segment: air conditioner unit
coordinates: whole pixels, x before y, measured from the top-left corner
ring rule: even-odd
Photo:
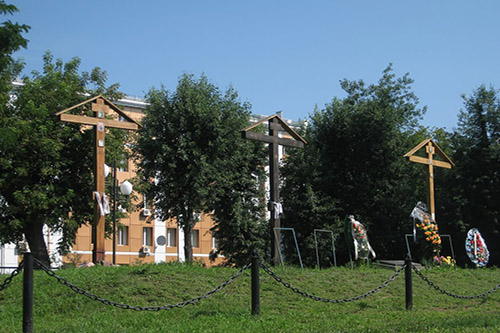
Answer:
[[[148,246],[144,246],[141,248],[141,252],[145,254],[150,255],[151,251],[149,247]]]
[[[148,209],[144,208],[142,212],[143,216],[151,216],[151,214],[152,214],[150,209]]]

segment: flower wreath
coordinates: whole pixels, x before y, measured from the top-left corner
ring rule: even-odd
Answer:
[[[473,263],[480,267],[486,266],[489,260],[489,252],[487,248],[486,244],[479,231],[475,228],[468,230],[467,237],[465,243],[466,252],[470,259]]]

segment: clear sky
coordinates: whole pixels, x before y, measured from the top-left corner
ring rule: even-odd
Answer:
[[[446,127],[449,131],[457,125],[457,114],[463,106],[461,94],[469,94],[482,83],[500,88],[500,1],[447,1],[325,0],[321,1],[267,0],[236,1],[224,0],[188,0],[178,1],[158,0],[134,1],[124,0],[86,1],[50,0],[7,0],[21,9],[11,20],[30,25],[28,49],[19,52],[14,56],[24,58],[27,70],[41,70],[42,56],[47,50],[66,61],[77,55],[81,58],[83,71],[98,66],[107,71],[110,83],[120,83],[122,91],[129,95],[141,97],[152,87],[163,85],[170,90],[175,90],[179,76],[184,73],[205,74],[213,84],[224,90],[231,85],[239,92],[241,99],[253,104],[253,113],[267,115],[282,110],[285,117],[296,120],[307,118],[317,104],[321,108],[335,97],[345,97],[339,85],[340,79],[359,80],[374,84],[390,62],[399,77],[408,72],[414,80],[413,90],[419,98],[421,106],[428,105],[428,111],[422,123],[426,126]]]

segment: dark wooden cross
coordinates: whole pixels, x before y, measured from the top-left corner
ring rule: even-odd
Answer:
[[[137,130],[141,125],[127,115],[119,108],[102,96],[97,96],[57,113],[61,121],[93,126],[95,134],[94,169],[94,175],[95,191],[98,192],[101,198],[104,194],[105,190],[104,167],[105,161],[105,135],[106,127],[123,129],[128,130]],[[92,259],[94,263],[99,263],[105,261],[105,216],[101,214],[99,204],[94,199],[94,222],[92,226],[92,234],[93,244]],[[83,106],[91,102],[91,109],[94,113],[94,117],[82,115],[76,115],[66,113],[72,110]],[[109,115],[112,111],[116,112],[123,121],[111,119],[107,119],[103,116]]]
[[[281,224],[278,209],[280,201],[279,188],[279,145],[287,146],[297,148],[303,148],[306,141],[299,135],[282,119],[277,115],[273,115],[258,122],[249,127],[245,128],[242,132],[242,138],[267,143],[269,144],[270,181],[270,200],[268,208],[271,214],[271,221],[272,230],[271,241],[272,245],[271,250],[271,254],[274,264],[279,264],[280,256],[280,238],[278,229],[278,235],[274,238],[274,229],[281,228]],[[267,121],[269,125],[269,134],[250,132],[250,130]],[[281,136],[278,134],[282,132]]]
[[[428,139],[423,141],[403,156],[408,158],[410,161],[427,165],[428,198],[427,202],[432,221],[435,222],[435,207],[434,184],[434,166],[450,169],[455,165],[451,160],[437,144],[432,139]],[[416,153],[425,146],[427,157],[422,157],[414,155]],[[436,154],[443,160],[438,160],[434,159],[434,154]]]

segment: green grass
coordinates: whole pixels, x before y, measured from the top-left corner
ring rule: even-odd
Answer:
[[[413,273],[413,311],[405,310],[404,273],[378,293],[362,300],[343,304],[328,304],[303,297],[285,288],[261,270],[261,316],[251,316],[250,269],[228,286],[209,298],[183,308],[157,312],[139,312],[110,307],[77,294],[42,271],[36,271],[34,281],[34,320],[35,332],[352,332],[408,332],[417,331],[446,332],[482,332],[500,331],[500,290],[483,299],[467,300],[452,298],[436,291]],[[60,276],[90,292],[112,301],[142,306],[173,304],[193,298],[211,290],[238,270],[230,268],[209,268],[178,264],[162,264],[128,267],[97,267],[85,269],[66,269],[56,272]],[[390,277],[395,271],[375,267],[335,268],[318,271],[311,269],[302,270],[288,267],[275,269],[276,273],[294,286],[309,293],[328,298],[353,297],[375,288]],[[450,292],[466,295],[478,294],[492,288],[500,283],[500,269],[443,269],[435,268],[423,271],[428,278]],[[22,332],[22,273],[4,291],[0,291],[0,332]],[[0,279],[1,284],[7,276],[3,275]]]

